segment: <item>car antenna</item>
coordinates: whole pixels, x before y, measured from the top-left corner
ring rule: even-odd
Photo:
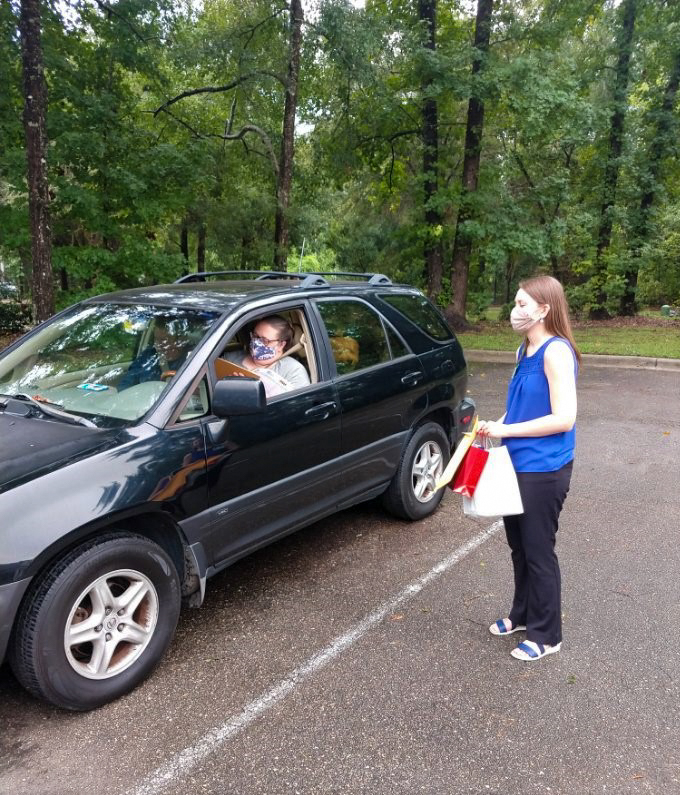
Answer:
[[[303,258],[306,239],[306,237],[303,237],[303,242],[301,250],[299,265],[299,269],[301,272],[302,268],[302,260]]]

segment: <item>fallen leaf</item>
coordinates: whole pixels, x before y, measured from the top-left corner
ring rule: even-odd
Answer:
[[[390,615],[390,620],[393,621],[398,621],[403,620],[404,616],[403,614],[395,614],[391,616]]]

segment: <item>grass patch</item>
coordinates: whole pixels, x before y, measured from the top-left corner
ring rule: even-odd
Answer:
[[[582,353],[591,354],[602,354],[680,359],[680,324],[673,319],[665,323],[661,319],[643,325],[610,323],[606,321],[601,324],[595,323],[574,327],[575,340]],[[457,335],[464,349],[514,351],[519,343],[520,337],[507,327],[488,324],[480,327],[480,331],[460,333]]]

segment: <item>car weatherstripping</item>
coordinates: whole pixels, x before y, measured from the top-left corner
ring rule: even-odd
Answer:
[[[210,577],[256,549],[346,507],[378,496],[392,515],[414,522],[435,512],[444,494],[434,486],[474,414],[474,404],[466,398],[467,370],[461,347],[438,310],[415,288],[393,284],[381,274],[303,274],[256,271],[193,274],[174,284],[124,291],[89,299],[56,315],[0,353],[0,512],[4,519],[0,547],[0,663],[6,656],[19,682],[37,697],[65,709],[91,710],[131,690],[152,672],[171,642],[182,605],[199,607]]]

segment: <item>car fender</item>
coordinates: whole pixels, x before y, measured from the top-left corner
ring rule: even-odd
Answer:
[[[0,512],[7,518],[0,532],[0,585],[33,576],[43,568],[47,562],[101,529],[123,524],[127,527],[141,526],[145,516],[158,518],[159,522],[170,522],[181,538],[180,522],[188,516],[201,511],[206,504],[205,464],[197,465],[204,457],[201,449],[191,461],[186,452],[186,444],[165,444],[159,449],[157,433],[143,431],[129,434],[129,440],[115,448],[76,462],[14,487],[0,495]],[[12,544],[2,543],[2,535],[11,533]],[[206,565],[196,562],[198,574]],[[188,546],[199,539],[186,539]],[[187,477],[177,477],[185,469]]]

